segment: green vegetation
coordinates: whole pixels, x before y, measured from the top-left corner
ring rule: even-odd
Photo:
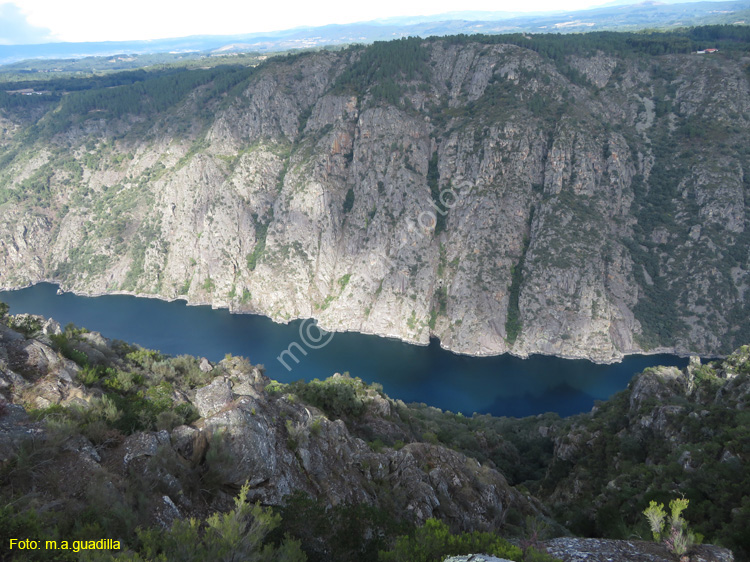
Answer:
[[[431,38],[432,41],[446,40],[456,44],[465,44],[471,42],[486,44],[513,44],[530,49],[563,65],[567,56],[573,54],[585,56],[593,54],[598,51],[623,56],[659,56],[669,54],[685,54],[709,47],[719,48],[724,51],[732,51],[746,52],[750,49],[750,31],[747,26],[733,25],[710,25],[691,28],[683,28],[667,32],[652,31],[634,32],[619,32],[609,31],[569,34],[548,33],[544,34],[457,35],[444,38]]]
[[[172,427],[184,423],[190,423],[197,418],[197,410],[188,402],[175,403],[172,396],[175,390],[189,391],[210,381],[210,376],[200,370],[196,359],[188,356],[166,357],[157,352],[122,344],[113,351],[92,347],[92,342],[86,338],[87,331],[68,324],[62,334],[49,336],[53,345],[61,354],[77,363],[82,369],[78,375],[79,381],[86,386],[101,391],[99,407],[86,409],[74,406],[67,407],[55,406],[35,411],[34,417],[43,420],[50,417],[75,424],[82,433],[87,434],[91,429],[127,435],[137,431],[152,430],[163,424],[167,419],[172,420]],[[93,362],[85,350],[95,350],[98,357],[105,353],[106,363]]]
[[[256,222],[256,239],[255,246],[252,253],[247,255],[247,266],[250,271],[252,271],[256,268],[258,261],[265,251],[266,240],[269,222]]]
[[[661,135],[660,142],[652,143],[655,159],[647,186],[639,175],[633,179],[633,186],[637,203],[636,215],[638,222],[634,229],[635,239],[624,241],[635,260],[644,266],[633,271],[643,290],[643,294],[634,308],[634,312],[642,325],[643,333],[642,341],[647,349],[661,345],[673,345],[677,337],[687,332],[687,325],[681,321],[678,312],[678,297],[675,280],[672,275],[667,275],[662,262],[668,260],[676,248],[660,248],[650,240],[654,229],[663,228],[671,232],[678,228],[674,218],[676,212],[675,203],[678,187],[685,174],[682,163],[673,158],[674,143]]]
[[[151,528],[138,531],[140,545],[139,554],[115,556],[110,559],[132,562],[166,562],[177,560],[207,561],[212,560],[260,560],[272,562],[304,562],[306,558],[298,541],[283,538],[278,546],[268,542],[269,534],[279,526],[281,517],[270,509],[246,501],[250,487],[245,483],[235,500],[235,508],[227,513],[214,513],[202,522],[195,519],[175,521],[169,529]]]
[[[204,95],[206,99],[231,90],[248,79],[253,73],[255,69],[240,67],[217,67],[206,70],[174,70],[158,72],[150,71],[137,71],[120,75],[124,84],[92,87],[64,96],[57,111],[41,124],[42,130],[51,133],[57,133],[74,121],[91,117],[119,118],[129,115],[151,116],[170,109],[183,100],[187,94],[200,86],[212,84]],[[107,82],[111,83],[117,75],[109,75]],[[54,83],[45,86],[55,87]]]
[[[299,541],[282,537],[276,545],[270,541],[270,535],[280,525],[281,517],[270,509],[247,501],[249,486],[245,484],[234,501],[234,509],[224,513],[214,513],[204,520],[193,519],[176,519],[169,528],[159,527],[138,527],[135,532],[137,539],[130,543],[121,544],[122,553],[96,552],[73,553],[72,549],[50,552],[43,548],[35,551],[20,551],[14,554],[14,560],[24,561],[43,560],[76,561],[81,560],[143,562],[166,562],[176,560],[202,562],[213,560],[260,560],[272,562],[304,562],[306,558],[300,547]],[[101,537],[96,533],[112,532],[107,526],[93,522],[67,535],[68,530],[63,528],[47,529],[34,511],[19,512],[9,503],[0,509],[0,539],[7,545],[10,538],[24,537],[43,537],[47,540],[56,540],[59,545],[65,539],[71,544],[76,540],[96,540]]]
[[[554,506],[555,515],[568,518],[570,531],[582,535],[625,539],[633,534],[643,537],[652,535],[642,516],[643,510],[653,501],[660,503],[669,502],[677,489],[690,503],[690,518],[695,534],[705,536],[705,541],[730,547],[740,559],[746,559],[750,551],[750,542],[739,520],[750,515],[750,476],[740,460],[750,453],[747,407],[738,406],[737,399],[717,400],[722,394],[720,387],[737,389],[746,384],[750,365],[747,348],[743,348],[723,363],[719,362],[701,368],[695,389],[688,399],[683,392],[674,390],[658,399],[647,399],[636,409],[631,409],[632,387],[600,405],[593,414],[571,418],[565,426],[564,433],[587,444],[584,448],[574,447],[575,453],[566,459],[555,459],[548,465],[547,474],[535,483],[526,483],[529,490],[542,497],[557,489],[569,489],[575,479],[583,485],[575,496]],[[717,376],[724,369],[740,374],[733,382]],[[671,444],[665,435],[671,435],[675,442]]]
[[[38,90],[45,90],[45,84],[72,83],[86,79],[105,81],[107,77],[129,71],[143,69],[152,72],[164,72],[188,69],[224,66],[229,62],[234,66],[255,66],[268,56],[254,53],[234,53],[224,56],[207,55],[203,53],[186,53],[164,53],[132,54],[126,57],[92,56],[79,59],[43,59],[29,60],[3,65],[0,69],[0,83],[24,83]]]
[[[607,402],[599,403],[595,412],[561,420],[555,413],[533,418],[514,419],[475,414],[469,417],[422,405],[394,406],[394,420],[403,432],[397,440],[393,433],[380,433],[366,423],[367,386],[352,380],[339,387],[339,380],[315,381],[309,390],[302,389],[304,383],[280,386],[279,393],[294,393],[304,402],[322,406],[329,416],[342,418],[351,432],[368,442],[392,448],[405,440],[440,443],[498,469],[514,485],[544,499],[557,490],[564,498],[551,506],[556,519],[578,535],[622,539],[652,536],[641,514],[651,501],[666,502],[674,495],[675,486],[690,499],[691,522],[696,537],[705,536],[707,542],[730,547],[741,561],[750,553],[750,544],[740,520],[750,514],[750,478],[740,459],[750,454],[750,418],[738,401],[715,402],[727,380],[718,376],[721,369],[728,369],[745,377],[730,384],[736,390],[750,378],[750,355],[745,347],[725,362],[706,365],[695,371],[697,388],[689,399],[679,392],[658,402],[644,402],[640,409],[630,411],[631,389],[621,392]],[[671,413],[668,427],[679,428],[679,446],[670,447],[660,432],[642,428],[638,420],[660,407]],[[571,444],[575,441],[587,444],[574,450],[573,456],[565,459],[554,456],[554,446]],[[682,468],[686,452],[690,453],[690,469]]]
[[[428,519],[423,526],[415,530],[413,534],[399,537],[391,551],[381,552],[379,560],[383,562],[442,562],[446,556],[474,553],[482,553],[496,556],[516,561],[521,561],[523,554],[521,550],[494,534],[482,532],[463,533],[456,535],[452,534],[446,524],[436,519]]]
[[[430,317],[428,323],[430,330],[434,330],[436,325],[438,315],[446,316],[447,312],[447,289],[443,286],[439,286],[435,292],[435,298],[436,302],[430,312]]]
[[[342,292],[345,288],[346,288],[351,278],[351,275],[352,274],[348,273],[339,278],[337,282]]]
[[[509,345],[513,345],[522,330],[522,324],[520,316],[519,303],[519,295],[523,276],[522,271],[522,260],[519,263],[511,268],[511,283],[509,291],[509,301],[505,327],[506,329],[506,340]]]
[[[689,500],[683,498],[671,500],[669,506],[671,512],[668,521],[663,505],[652,500],[647,508],[643,512],[649,523],[655,541],[663,540],[670,551],[679,556],[686,554],[700,540],[688,527],[687,523],[681,514],[688,506]]]
[[[283,387],[285,393],[297,395],[303,402],[313,405],[323,411],[330,419],[349,418],[360,418],[366,410],[366,399],[373,390],[359,378],[352,378],[346,373],[342,376],[333,376],[321,381],[317,379],[307,382],[298,381]],[[383,388],[377,387],[376,393]]]
[[[351,92],[361,95],[370,94],[373,103],[382,102],[399,105],[404,92],[403,81],[428,80],[431,75],[431,68],[429,64],[429,54],[421,38],[411,37],[387,42],[377,41],[367,48],[353,47],[349,50],[360,55],[339,77],[334,88],[339,92]]]
[[[297,492],[288,497],[284,506],[278,509],[282,522],[271,538],[277,541],[287,534],[300,542],[309,562],[349,562],[353,560],[364,562],[378,562],[378,552],[387,548],[397,537],[409,531],[414,526],[402,520],[400,514],[396,515],[369,505],[360,503],[349,505],[328,506],[322,501],[311,498],[303,493]]]
[[[515,342],[522,329],[522,325],[519,304],[520,291],[523,280],[523,269],[529,245],[529,235],[524,235],[521,255],[517,264],[511,268],[511,284],[509,288],[509,298],[508,309],[505,326],[506,330],[506,340],[511,347]],[[528,226],[529,232],[533,219],[534,213],[534,209],[532,206],[528,221]]]
[[[41,330],[41,324],[39,320],[31,316],[26,315],[21,317],[8,316],[4,321],[9,327],[29,337],[33,335]],[[5,303],[1,303],[5,306],[4,314],[0,306],[0,321],[8,312],[8,307]]]

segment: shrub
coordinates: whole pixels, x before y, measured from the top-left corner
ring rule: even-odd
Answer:
[[[157,414],[155,424],[157,430],[165,430],[169,431],[182,424],[183,420],[181,416],[175,411],[166,410]]]
[[[189,520],[176,520],[168,531],[157,528],[137,531],[142,545],[139,555],[124,555],[113,559],[137,562],[144,560],[162,561],[181,560],[255,560],[293,562],[303,562],[306,558],[300,547],[299,541],[284,538],[278,546],[267,543],[266,539],[269,533],[279,526],[281,518],[270,509],[246,502],[249,486],[246,482],[235,499],[235,508],[227,513],[213,513],[203,524],[194,518]]]
[[[386,552],[381,550],[379,558],[380,562],[441,562],[446,556],[476,553],[484,553],[516,561],[522,560],[523,554],[521,550],[494,534],[478,531],[456,535],[452,534],[446,524],[436,519],[430,518],[411,535],[398,537],[394,548]]]
[[[341,377],[330,377],[323,381],[315,379],[307,383],[299,382],[291,384],[290,389],[304,402],[314,406],[322,410],[330,417],[335,419],[345,417],[359,418],[363,415],[366,409],[364,398],[367,392],[367,386],[359,378]],[[270,390],[267,385],[266,390]]]
[[[28,337],[41,330],[41,322],[36,318],[27,315],[23,315],[19,317],[9,316],[6,321],[9,327],[23,334]],[[6,306],[6,314],[7,312],[7,304]],[[1,313],[0,318],[3,316]]]
[[[354,203],[355,198],[353,189],[350,187],[346,194],[344,202],[342,209],[344,214],[348,213],[352,210]]]
[[[322,421],[320,417],[316,417],[312,422],[310,425],[310,433],[314,436],[319,436],[321,432],[322,428]]]
[[[71,342],[72,336],[67,336],[67,327],[66,330],[66,334],[54,334],[50,335],[50,339],[54,348],[58,351],[65,357],[73,361],[81,367],[86,367],[89,363],[88,356],[84,353],[74,348]]]
[[[200,477],[201,483],[201,490],[209,495],[213,495],[217,493],[228,483],[232,482],[236,469],[237,459],[233,456],[225,431],[219,430],[211,435]]]
[[[136,364],[146,370],[149,371],[155,362],[163,361],[164,357],[157,351],[140,348],[136,348],[135,350],[127,354],[126,358],[130,361]]]
[[[181,420],[181,424],[189,425],[200,418],[199,412],[195,406],[192,403],[186,402],[176,406],[173,411],[180,416]]]
[[[663,541],[670,551],[680,556],[686,553],[695,544],[700,543],[700,537],[688,529],[687,521],[682,517],[682,513],[688,506],[689,500],[683,498],[670,501],[669,507],[671,512],[667,523],[667,515],[662,504],[651,501],[648,507],[643,512],[649,523],[655,541]]]
[[[311,562],[377,562],[379,552],[398,536],[408,533],[412,527],[408,523],[401,521],[396,513],[369,505],[363,504],[347,505],[341,503],[331,507],[324,501],[312,498],[299,491],[285,498],[285,505],[277,510],[282,517],[280,527],[273,532],[274,543],[278,543],[287,534],[301,542],[301,546]]]

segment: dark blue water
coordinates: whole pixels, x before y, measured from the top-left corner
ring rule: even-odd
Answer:
[[[389,396],[409,402],[418,402],[469,415],[474,412],[505,416],[526,416],[552,411],[564,416],[590,410],[596,399],[605,399],[625,387],[634,374],[652,365],[686,366],[688,360],[671,355],[629,356],[619,364],[599,365],[583,360],[568,360],[543,356],[520,359],[505,355],[494,357],[466,357],[442,350],[436,341],[426,347],[411,345],[389,339],[355,333],[324,334],[310,321],[296,321],[287,325],[277,324],[262,316],[233,314],[205,306],[188,306],[182,301],[172,302],[118,295],[89,298],[70,294],[56,295],[57,287],[47,283],[20,290],[0,292],[0,299],[10,305],[12,313],[32,313],[54,318],[63,326],[70,323],[100,332],[106,337],[124,340],[171,355],[190,354],[218,361],[228,353],[247,357],[253,364],[264,364],[268,377],[284,382],[328,377],[334,373],[348,371],[368,382],[379,382]]]

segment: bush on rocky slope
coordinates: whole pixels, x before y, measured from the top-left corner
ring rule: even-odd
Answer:
[[[694,360],[683,372],[673,368],[653,368],[634,378],[629,388],[587,414],[561,419],[553,414],[518,420],[477,415],[470,417],[388,399],[379,388],[339,374],[326,380],[286,385],[272,382],[245,359],[229,356],[217,365],[190,357],[171,357],[105,339],[96,334],[37,318],[41,329],[28,336],[0,324],[0,393],[8,403],[0,422],[0,527],[7,536],[65,537],[74,540],[115,536],[145,557],[141,527],[168,527],[187,516],[206,521],[212,512],[228,510],[247,477],[251,501],[277,506],[280,524],[268,537],[269,544],[282,545],[285,532],[298,540],[309,560],[376,560],[379,552],[395,548],[400,535],[404,549],[419,548],[420,525],[435,517],[452,530],[447,544],[462,544],[461,533],[494,532],[519,538],[545,520],[552,536],[566,533],[561,523],[580,535],[614,537],[649,536],[640,514],[651,500],[663,502],[682,494],[691,501],[685,517],[709,541],[734,548],[740,560],[747,560],[750,486],[746,464],[749,440],[750,348],[742,348],[724,361],[701,365]],[[506,471],[517,488],[510,487],[496,468]],[[547,504],[559,523],[548,519]]]

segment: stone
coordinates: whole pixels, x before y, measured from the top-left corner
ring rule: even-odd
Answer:
[[[573,538],[564,537],[551,540],[544,543],[548,553],[560,559],[564,562],[604,562],[623,561],[632,562],[673,562],[678,559],[662,544],[652,542]],[[689,554],[689,562],[734,562],[734,557],[730,550],[710,545],[698,545]]]
[[[159,443],[156,437],[153,433],[148,433],[140,432],[128,436],[122,445],[122,449],[124,453],[123,458],[123,464],[126,468],[133,461],[145,457],[151,457],[155,455],[158,449]]]
[[[220,378],[213,380],[210,384],[199,389],[196,393],[195,404],[201,416],[205,418],[211,417],[227,407],[231,404],[233,397],[232,389],[228,382]]]
[[[445,562],[512,562],[506,558],[499,558],[496,556],[491,556],[488,554],[468,554],[464,556],[451,556],[442,561]]]

